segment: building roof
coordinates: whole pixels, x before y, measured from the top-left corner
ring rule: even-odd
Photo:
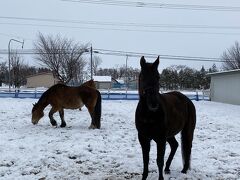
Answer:
[[[93,76],[93,80],[99,82],[111,82],[111,76]]]
[[[116,79],[112,78],[112,80],[116,83],[120,84],[124,84],[124,80],[122,79]]]
[[[230,74],[240,73],[240,69],[235,69],[233,70],[223,71],[211,73],[209,73],[206,75],[212,76],[217,75]]]
[[[33,77],[41,75],[53,75],[53,73],[51,72],[42,72],[40,73],[39,73],[27,76],[27,78]]]

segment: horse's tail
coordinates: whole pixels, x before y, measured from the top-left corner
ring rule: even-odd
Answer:
[[[196,124],[196,112],[195,107],[191,100],[188,99],[187,108],[187,114],[188,118],[186,123],[181,133],[181,139],[182,153],[183,163],[184,167],[183,168],[182,173],[186,173],[189,168],[190,168],[191,154],[192,143],[193,139],[194,131]]]
[[[99,130],[101,126],[101,111],[102,107],[101,109],[102,102],[101,102],[102,100],[100,92],[97,90],[96,89],[97,93],[97,100],[96,104],[94,108],[94,117],[96,125],[96,126]]]

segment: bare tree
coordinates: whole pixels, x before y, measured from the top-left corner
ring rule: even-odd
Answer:
[[[28,67],[28,65],[24,64],[24,60],[22,56],[20,56],[17,52],[13,52],[12,54],[11,52],[10,63],[12,68],[10,74],[11,72],[11,82],[9,82],[15,86],[13,87],[20,87],[20,86],[25,84],[26,82],[26,74],[24,73],[25,71]]]
[[[0,86],[2,86],[2,83],[6,83],[7,81],[7,77],[8,73],[7,64],[6,66],[7,62],[1,62],[0,65]]]
[[[223,65],[223,69],[225,70],[240,69],[240,46],[238,42],[236,40],[235,45],[234,45],[226,51],[223,53],[222,58],[224,60]]]
[[[92,66],[93,74],[94,75],[96,75],[98,71],[98,69],[102,62],[102,59],[98,56],[93,56]],[[91,62],[89,62],[88,65],[88,71],[91,72]]]
[[[66,83],[70,82],[70,81],[79,76],[79,72],[83,70],[86,63],[82,56],[85,51],[86,53],[87,47],[87,45],[79,45],[78,43],[74,43],[73,40],[65,38],[61,38],[59,35],[55,37],[51,36],[50,35],[45,37],[43,34],[39,33],[37,41],[34,44],[36,51],[37,54],[36,59],[40,61],[43,65],[47,66],[61,82]]]

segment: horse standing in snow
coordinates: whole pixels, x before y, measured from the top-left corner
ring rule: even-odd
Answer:
[[[32,123],[37,124],[40,119],[44,116],[44,109],[50,104],[52,107],[49,113],[50,122],[53,126],[57,126],[56,119],[55,121],[52,115],[58,111],[61,119],[61,123],[60,127],[65,127],[66,123],[64,119],[64,109],[81,109],[85,105],[87,108],[92,120],[89,128],[95,129],[96,128],[100,129],[101,123],[100,124],[101,116],[101,95],[99,91],[95,87],[95,83],[91,80],[77,87],[73,87],[67,86],[63,84],[58,84],[54,85],[44,92],[37,103],[34,104],[32,110]]]
[[[171,151],[165,166],[165,173],[170,173],[170,165],[177,149],[178,143],[174,136],[180,132],[181,132],[183,166],[182,173],[186,173],[190,166],[190,160],[193,137],[196,121],[196,112],[193,102],[184,95],[179,92],[172,92],[161,94],[159,92],[159,71],[158,73],[159,56],[154,63],[146,63],[145,59],[143,56],[140,61],[141,69],[139,77],[139,94],[140,98],[135,115],[135,122],[138,133],[138,138],[142,148],[143,160],[143,166],[144,164],[142,180],[146,180],[148,175],[149,154],[150,148],[150,141],[153,140],[157,143],[157,163],[159,171],[159,180],[164,179],[163,174],[164,158],[166,142],[168,142],[171,148]]]

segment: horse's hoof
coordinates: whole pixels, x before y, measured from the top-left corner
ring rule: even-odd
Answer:
[[[164,174],[170,174],[172,172],[168,169],[163,171],[166,173]]]
[[[187,172],[187,170],[183,169],[181,172],[181,173],[186,174]]]
[[[89,129],[95,129],[98,128],[94,125],[92,123],[89,127]]]
[[[60,126],[61,128],[66,127],[66,123],[62,123]]]
[[[57,126],[57,122],[55,121],[51,121],[51,125],[53,126]]]

